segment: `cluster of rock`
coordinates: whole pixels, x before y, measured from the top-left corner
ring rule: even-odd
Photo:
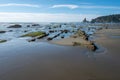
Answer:
[[[89,41],[88,39],[89,37],[84,31],[78,30],[78,32],[74,35],[70,37],[76,38],[79,37],[85,40],[86,42],[87,40],[87,44],[85,44],[77,42],[73,42],[73,46],[84,45],[85,46],[92,51],[95,51],[97,48],[93,41]]]
[[[52,40],[60,35],[62,33],[59,33],[57,34],[52,37],[48,37],[47,39],[48,41]]]
[[[57,37],[61,35],[63,33],[67,33],[71,31],[64,29],[66,30],[60,30],[60,33],[57,34],[52,37],[48,37],[47,39],[48,41],[52,40]],[[50,30],[49,33],[53,33],[58,31],[57,30]],[[63,36],[60,37],[63,38],[64,38],[64,34]]]
[[[46,34],[46,32],[44,35],[36,36],[37,37],[32,37],[32,39],[29,39],[28,42],[32,42],[38,40],[36,39],[41,39],[49,35],[50,34]]]
[[[32,26],[41,26],[38,24],[32,24]]]

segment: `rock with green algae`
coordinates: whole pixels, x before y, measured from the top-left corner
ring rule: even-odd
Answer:
[[[47,35],[45,34],[47,33],[39,31],[37,32],[31,32],[21,36],[22,37],[34,37],[43,36],[43,37]]]
[[[8,41],[6,40],[1,40],[0,38],[0,43],[3,43]]]

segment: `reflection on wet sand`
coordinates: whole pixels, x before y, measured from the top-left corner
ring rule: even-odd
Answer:
[[[0,45],[0,80],[111,80],[120,79],[119,75],[120,71],[120,70],[118,70],[120,66],[120,64],[117,63],[120,61],[117,61],[110,56],[105,53],[106,54],[96,53],[94,56],[94,53],[89,53],[90,56],[90,54],[93,55],[88,57],[87,51],[89,50],[83,47],[62,46],[54,45],[55,44],[50,44],[46,42],[36,42],[30,43],[23,39],[15,39],[17,40],[12,40],[9,42],[4,43]]]

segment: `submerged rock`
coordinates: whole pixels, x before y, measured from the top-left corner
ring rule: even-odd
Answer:
[[[9,30],[8,32],[13,32],[13,30]]]

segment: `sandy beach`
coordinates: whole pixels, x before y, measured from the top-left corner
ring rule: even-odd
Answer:
[[[95,41],[98,44],[107,49],[106,50],[104,53],[104,51],[99,53],[89,52],[89,50],[87,48],[79,46],[75,47],[76,46],[62,46],[45,42],[32,42],[30,43],[23,39],[22,38],[9,41],[5,43],[1,43],[0,48],[0,80],[119,80],[120,78],[119,73],[120,75],[120,53],[119,55],[120,49],[120,43],[119,45],[120,38],[114,38],[113,36],[119,35],[120,31],[119,29],[105,29],[98,31],[93,35],[96,36]],[[70,41],[67,39],[66,39],[66,40]],[[63,42],[63,40],[60,41]]]
[[[120,0],[0,0],[0,80],[120,80]]]
[[[119,57],[120,56],[119,51],[120,53],[120,29],[105,29],[98,31],[94,34],[96,37],[95,42],[100,45],[108,49],[107,50],[107,52],[108,50],[107,55],[112,55],[110,56],[115,57],[117,59],[116,57]]]
[[[73,42],[77,42],[81,43],[85,45],[86,43],[86,45],[90,43],[89,42],[79,37],[78,38],[74,38],[70,37],[71,38],[60,39],[62,40],[55,40],[51,41],[51,43],[61,45],[73,46]]]

